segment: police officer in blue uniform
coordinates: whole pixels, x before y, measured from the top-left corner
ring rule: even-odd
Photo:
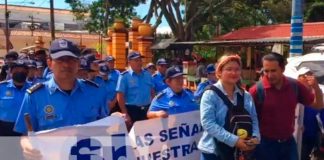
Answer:
[[[170,115],[188,112],[198,110],[199,108],[196,102],[195,101],[193,94],[189,89],[183,88],[183,73],[179,67],[171,67],[167,69],[166,74],[165,80],[168,87],[158,94],[153,100],[150,107],[148,112],[147,115],[148,118],[155,118],[162,117],[164,118]]]
[[[207,76],[207,80],[199,84],[196,91],[195,91],[194,95],[197,102],[200,102],[200,100],[204,91],[206,87],[215,83],[216,83],[215,66],[214,64],[209,64],[206,69]]]
[[[53,76],[50,80],[43,83],[39,83],[28,89],[22,104],[15,127],[15,131],[25,134],[27,133],[27,128],[24,121],[24,116],[27,112],[30,116],[31,122],[34,131],[38,131],[60,127],[87,123],[105,117],[108,113],[105,96],[98,94],[98,85],[90,81],[82,80],[76,78],[79,65],[79,60],[80,52],[76,45],[72,42],[64,39],[57,39],[52,42],[50,52],[49,66],[53,72]],[[30,149],[30,143],[26,137],[22,137],[21,143],[23,150],[24,156],[30,158],[30,157],[37,158],[41,157],[41,152]]]
[[[115,68],[115,58],[112,56],[107,56],[105,59],[105,60],[110,72],[109,73],[109,79],[115,82],[117,86],[118,77],[119,79],[120,71],[116,69]]]
[[[100,63],[99,66],[99,73],[101,77],[103,80],[103,88],[105,88],[107,97],[108,104],[111,111],[110,113],[114,112],[117,110],[113,110],[117,102],[116,93],[116,84],[113,80],[109,79],[109,77],[108,75],[110,71],[106,64],[104,63]]]
[[[9,51],[5,56],[4,62],[5,60],[5,64],[6,65],[2,66],[0,74],[0,81],[7,80],[11,78],[9,75],[10,70],[9,72],[10,67],[13,62],[14,61],[18,59],[18,53],[15,51]]]
[[[142,69],[142,57],[139,52],[134,51],[128,54],[128,59],[129,69],[122,73],[121,74],[118,81],[116,90],[117,92],[117,99],[122,113],[126,114],[126,121],[128,126],[131,126],[133,122],[147,119],[146,114],[150,104],[151,98],[154,94],[152,79],[151,75],[149,72]]]
[[[42,77],[45,67],[45,64],[41,61],[36,61],[36,70],[34,75],[35,77],[34,84],[46,81],[47,80]]]
[[[10,67],[10,73],[12,78],[9,80],[4,81],[0,82],[0,136],[17,136],[21,135],[21,134],[14,131],[13,130],[20,108],[24,96],[26,91],[31,85],[31,83],[28,83],[26,80],[28,72],[28,68],[26,62],[23,60],[16,60]]]
[[[157,73],[152,76],[154,87],[155,93],[158,93],[166,88],[167,88],[167,84],[164,81],[165,75],[166,69],[167,71],[167,66],[168,64],[164,58],[161,58],[160,60],[159,58],[156,64],[157,68]]]

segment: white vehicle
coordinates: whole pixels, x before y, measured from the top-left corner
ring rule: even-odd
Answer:
[[[298,78],[297,71],[302,67],[308,67],[314,74],[323,92],[324,92],[324,46],[321,47],[323,47],[323,51],[321,52],[312,52],[303,56],[295,57],[288,58],[288,63],[286,66],[284,74],[289,77],[296,79]]]

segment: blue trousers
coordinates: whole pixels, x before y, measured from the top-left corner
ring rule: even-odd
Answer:
[[[204,153],[202,151],[200,160],[221,160],[218,158],[219,157],[214,154],[212,154]]]
[[[256,158],[256,160],[298,160],[297,145],[294,138],[292,137],[284,141],[272,140],[265,138],[262,137],[261,139],[261,143],[257,146],[255,154]]]

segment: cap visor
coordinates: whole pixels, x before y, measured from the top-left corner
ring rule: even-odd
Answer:
[[[173,78],[184,75],[184,73],[178,73],[176,74],[175,74],[169,78]]]
[[[53,59],[57,59],[61,57],[68,56],[76,58],[78,58],[78,56],[77,56],[73,53],[70,51],[61,51],[54,53],[50,54],[51,58]]]

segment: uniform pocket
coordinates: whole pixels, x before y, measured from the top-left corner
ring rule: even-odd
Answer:
[[[0,100],[0,108],[11,108],[14,102],[13,103],[14,99],[13,97],[1,97]]]

